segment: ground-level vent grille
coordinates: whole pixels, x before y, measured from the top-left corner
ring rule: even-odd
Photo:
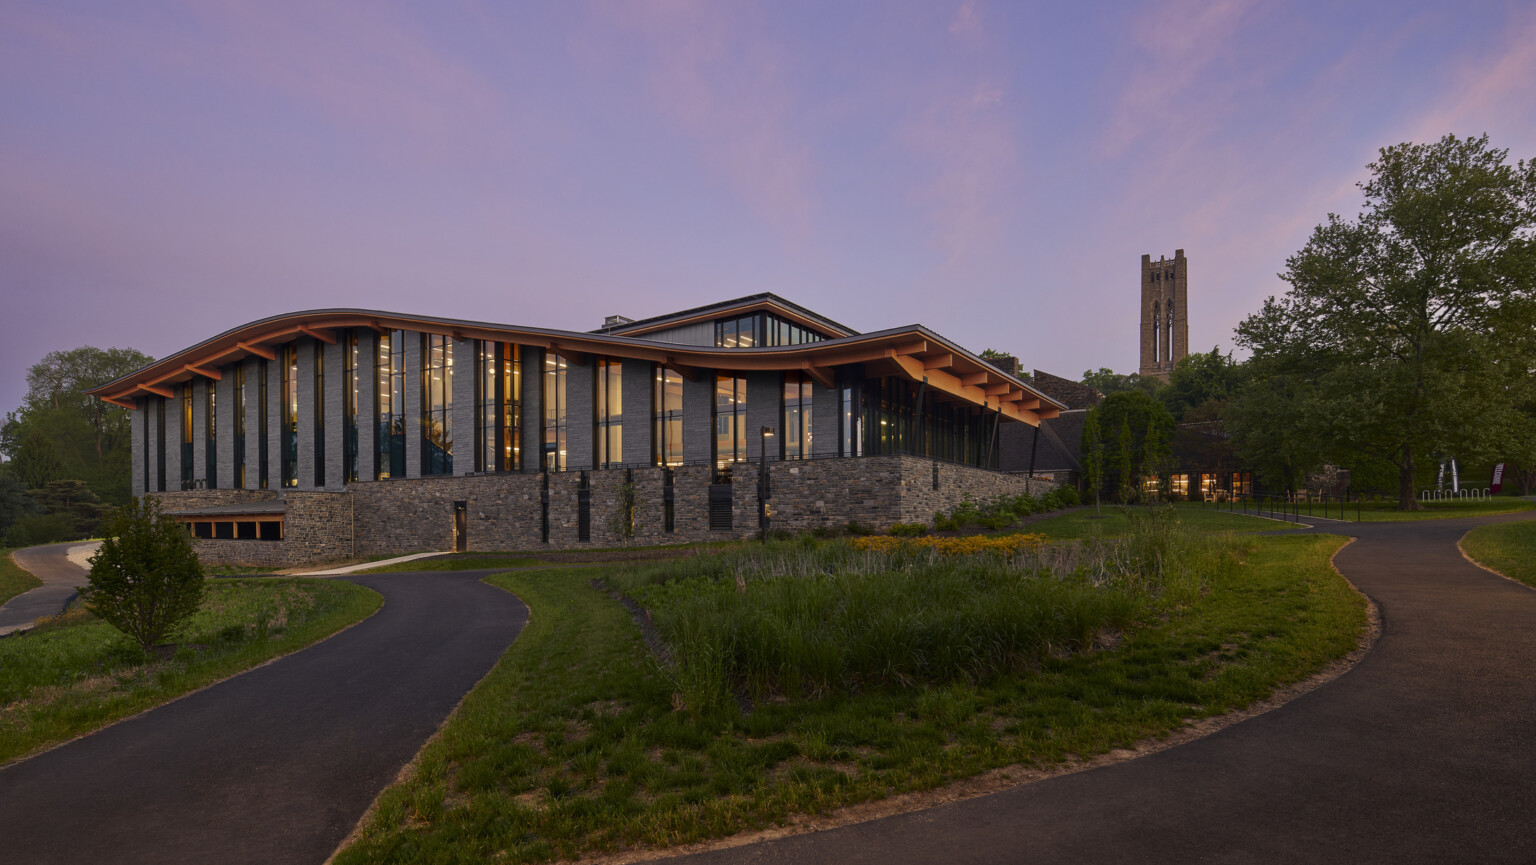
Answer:
[[[733,494],[733,488],[731,484],[712,484],[709,489],[709,523],[711,531],[730,531],[733,527],[732,504]]]

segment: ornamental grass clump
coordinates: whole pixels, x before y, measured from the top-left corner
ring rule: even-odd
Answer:
[[[672,676],[683,703],[694,712],[733,711],[740,697],[805,699],[875,689],[985,680],[1114,642],[1115,635],[1162,612],[1175,613],[1194,602],[1220,570],[1236,564],[1240,543],[1228,537],[1197,538],[1178,528],[1170,513],[1139,516],[1130,538],[1108,542],[1048,545],[1040,535],[958,538],[868,537],[824,543],[793,542],[637,569],[618,576],[617,583],[645,604],[670,652]]]

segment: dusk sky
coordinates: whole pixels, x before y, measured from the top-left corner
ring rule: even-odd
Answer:
[[[1385,144],[1484,134],[1513,157],[1536,157],[1536,4],[1492,2],[802,2],[204,2],[187,4],[0,0],[0,413],[21,403],[26,367],[54,348],[124,346],[161,357],[251,319],[316,307],[360,307],[575,330],[596,328],[609,313],[638,318],[769,290],[863,332],[919,322],[976,352],[991,346],[1018,354],[1026,365],[1074,378],[1090,367],[1136,370],[1139,256],[1188,254],[1191,349],[1231,348],[1233,326],[1285,286],[1275,275],[1328,212],[1355,213],[1365,166]]]

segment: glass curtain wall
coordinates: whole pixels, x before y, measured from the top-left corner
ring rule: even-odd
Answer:
[[[918,384],[904,379],[885,377],[866,379],[855,387],[845,387],[843,393],[844,412],[842,453],[846,455],[879,454],[915,454],[982,467],[995,467],[993,455],[988,452],[988,444],[996,445],[992,437],[996,420],[996,411],[939,402],[931,388],[925,396],[919,428],[917,414]]]
[[[342,343],[343,370],[342,393],[343,454],[342,483],[351,483],[359,480],[357,460],[359,447],[358,423],[360,342],[358,332],[354,329],[348,329]]]
[[[547,350],[544,354],[544,369],[542,379],[543,432],[543,464],[545,471],[565,471],[567,467],[567,447],[568,425],[566,399],[567,360],[554,352]]]
[[[787,459],[809,459],[812,454],[812,381],[804,372],[786,372],[784,376],[783,394],[782,447],[782,458]]]
[[[246,413],[247,403],[245,390],[246,382],[246,364],[242,360],[234,366],[234,394],[233,463],[234,476],[233,481],[234,488],[241,489],[246,488]]]
[[[295,343],[288,343],[282,347],[281,388],[280,468],[283,488],[297,487],[297,422],[298,400],[297,348]]]
[[[653,380],[653,465],[672,467],[683,465],[683,379],[680,373],[661,365],[656,365]]]
[[[521,373],[520,348],[515,344],[479,340],[476,369],[476,472],[516,472],[522,470],[520,439],[521,407]]]
[[[422,428],[422,476],[452,474],[453,469],[452,393],[453,387],[452,337],[433,334],[422,334],[422,395],[423,405]]]
[[[312,343],[314,374],[314,420],[313,424],[314,458],[314,487],[323,488],[326,482],[325,473],[325,392],[324,345],[317,341]]]
[[[741,462],[747,460],[746,437],[746,378],[717,374],[714,407],[715,440],[714,445],[714,462],[717,469],[724,469],[734,462]]]
[[[377,414],[374,462],[374,478],[378,480],[405,477],[405,425],[404,358],[406,335],[405,330],[395,330],[379,336],[376,358]]]
[[[595,412],[594,449],[594,465],[598,468],[611,468],[623,465],[622,412],[622,364],[619,359],[599,358],[595,366],[594,408]]]
[[[775,347],[797,345],[827,339],[824,335],[770,313],[761,313],[716,321],[716,346],[727,348]]]
[[[208,381],[205,385],[205,454],[206,484],[209,489],[217,489],[217,444],[216,381]]]

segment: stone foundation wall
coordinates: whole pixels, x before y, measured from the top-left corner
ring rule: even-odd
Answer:
[[[647,545],[750,538],[757,532],[757,463],[733,466],[732,529],[710,530],[709,489],[716,473],[709,465],[674,468],[674,532],[664,532],[664,470],[654,467],[540,474],[504,474],[417,478],[353,483],[345,493],[288,491],[282,498],[286,505],[285,541],[198,541],[205,562],[236,562],[274,566],[454,548],[454,503],[466,502],[466,548],[480,552],[613,547],[622,544],[616,525],[621,484],[632,477],[637,497],[634,544]],[[898,522],[930,522],[935,511],[951,509],[968,497],[977,503],[1026,491],[1039,496],[1054,486],[1050,481],[903,456],[770,462],[772,529],[794,531],[841,527],[853,522],[881,531]],[[579,505],[584,475],[589,489],[590,540],[579,540]],[[198,491],[164,495],[193,506],[185,497],[259,493],[274,499],[269,491]],[[544,540],[542,503],[548,482],[548,540]],[[199,500],[196,507],[250,499]]]
[[[271,490],[199,490],[154,494],[168,510],[281,500],[284,504],[284,538],[280,541],[217,539],[193,539],[193,545],[199,559],[205,566],[230,564],[262,567],[283,568],[355,558],[353,519],[354,497],[345,492],[288,491],[280,497]]]

